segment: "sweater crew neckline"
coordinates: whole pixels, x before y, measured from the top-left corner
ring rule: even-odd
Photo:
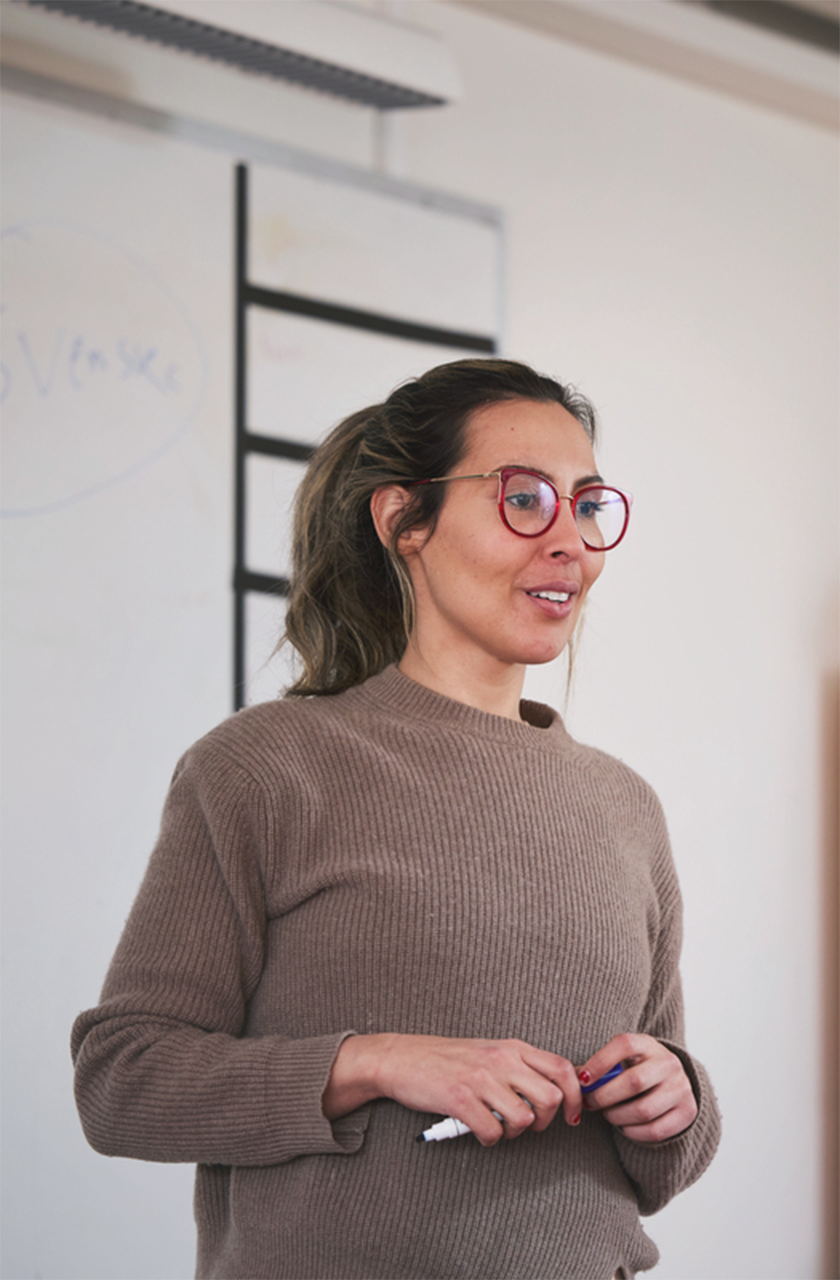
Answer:
[[[432,690],[403,674],[396,665],[392,665],[350,692],[389,710],[400,717],[433,725],[439,730],[445,728],[516,745],[559,751],[567,750],[572,743],[559,714],[552,708],[544,704],[523,699],[520,703],[521,722],[487,712]]]

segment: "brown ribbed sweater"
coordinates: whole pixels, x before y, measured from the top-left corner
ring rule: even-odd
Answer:
[[[523,702],[526,724],[492,716],[427,690],[392,669],[339,696],[258,705],[229,719],[191,749],[176,769],[155,852],[107,977],[100,1006],[78,1018],[73,1037],[78,1102],[88,1140],[104,1154],[197,1163],[198,1276],[274,1280],[492,1280],[606,1280],[622,1265],[628,1274],[653,1266],[659,1255],[638,1222],[703,1173],[718,1142],[719,1118],[708,1078],[684,1050],[679,976],[680,898],[660,807],[647,785],[619,761],[574,742],[551,710]],[[639,1030],[658,1037],[681,1055],[699,1101],[699,1115],[687,1132],[659,1146],[635,1145],[595,1113],[485,1149],[471,1136],[427,1146],[413,1139],[433,1119],[383,1099],[330,1124],[319,1102],[340,1042],[353,1031],[522,1039],[582,1063],[617,1032]]]

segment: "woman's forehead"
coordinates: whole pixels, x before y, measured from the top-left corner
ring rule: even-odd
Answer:
[[[464,456],[485,462],[489,470],[503,465],[522,466],[541,471],[550,477],[554,471],[583,468],[593,474],[596,470],[592,446],[584,426],[558,403],[512,399],[485,406],[474,413],[469,420],[466,437],[467,449]]]

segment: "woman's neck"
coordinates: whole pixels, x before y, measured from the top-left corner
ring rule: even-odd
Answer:
[[[475,665],[462,664],[452,659],[443,660],[425,655],[411,641],[397,666],[403,675],[423,686],[443,695],[485,712],[519,721],[521,717],[519,707],[526,669],[524,665],[494,665],[495,669],[477,669]]]

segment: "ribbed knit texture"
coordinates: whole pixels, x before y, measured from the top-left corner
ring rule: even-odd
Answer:
[[[654,1265],[659,1254],[639,1223],[702,1173],[715,1151],[720,1122],[708,1078],[684,1050],[679,976],[680,900],[663,818],[649,786],[620,762],[574,742],[550,709],[523,702],[524,723],[493,716],[431,692],[390,668],[364,685],[334,697],[263,704],[230,718],[191,749],[176,769],[158,843],[96,1008],[77,1019],[73,1037],[78,1105],[89,1142],[105,1154],[197,1163],[198,1276],[274,1280],[608,1280],[621,1265],[628,1276]],[[485,1149],[471,1136],[427,1146],[413,1140],[433,1119],[383,1099],[331,1124],[319,1105],[337,1049],[346,1034],[386,1032],[522,1039],[581,1063],[619,1031],[646,1031],[680,1052],[699,1100],[699,1116],[687,1132],[654,1148],[630,1142],[595,1114]]]

